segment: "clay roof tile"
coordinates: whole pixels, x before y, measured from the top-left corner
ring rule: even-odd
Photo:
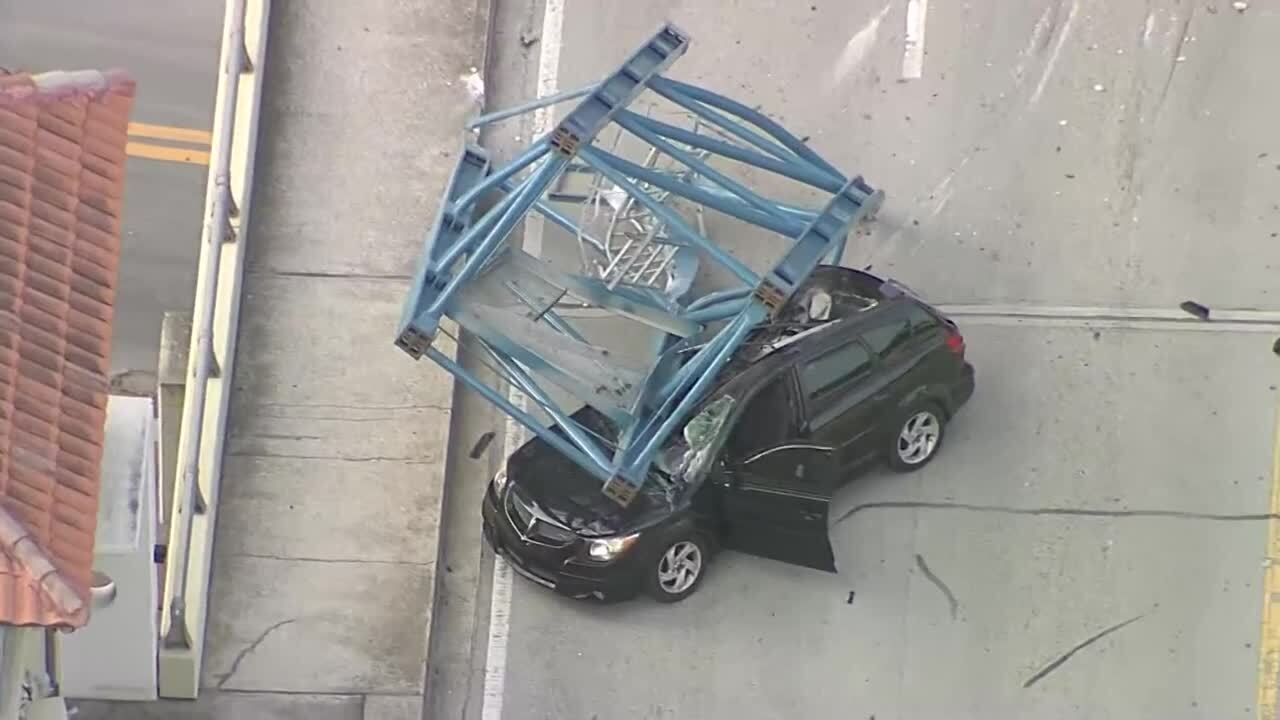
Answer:
[[[87,621],[108,383],[107,375],[118,260],[127,125],[136,87],[122,71],[53,72],[36,75],[0,72],[0,624],[75,628]]]

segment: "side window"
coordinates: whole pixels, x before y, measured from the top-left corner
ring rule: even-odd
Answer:
[[[940,328],[941,324],[937,317],[918,305],[909,303],[907,315],[910,322],[910,331],[913,339],[927,337]]]
[[[863,339],[875,354],[882,358],[887,357],[904,346],[912,337],[911,320],[903,313],[896,313],[891,317],[885,318],[882,324],[862,332]]]
[[[905,307],[880,321],[882,323],[863,332],[863,339],[876,355],[882,358],[887,358],[915,341],[929,337],[940,327],[940,323],[936,317],[915,303],[907,303]]]
[[[784,374],[771,381],[752,398],[739,416],[728,442],[729,456],[737,460],[744,460],[759,452],[784,443],[797,435],[796,419],[790,375]]]
[[[836,388],[871,371],[871,357],[863,346],[857,342],[852,342],[809,361],[801,368],[801,381],[808,399],[815,399]]]

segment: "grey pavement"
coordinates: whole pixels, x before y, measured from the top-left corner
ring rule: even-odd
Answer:
[[[1273,327],[1062,317],[1058,306],[1171,309],[1190,297],[1216,308],[1279,310],[1272,279],[1280,256],[1280,150],[1274,133],[1280,102],[1257,69],[1276,65],[1280,11],[1256,2],[1242,15],[1225,3],[978,2],[930,4],[923,78],[900,83],[906,2],[798,3],[659,2],[635,3],[566,1],[559,87],[576,87],[605,73],[666,18],[690,32],[694,43],[673,74],[763,106],[843,168],[863,174],[889,197],[871,231],[852,240],[845,263],[894,275],[936,302],[992,306],[992,311],[961,319],[980,384],[935,464],[913,476],[873,473],[844,490],[833,507],[832,537],[840,573],[829,575],[727,553],[697,594],[675,607],[642,601],[604,608],[560,599],[516,577],[511,607],[504,709],[506,718],[699,718],[852,717],[1217,718],[1253,716],[1277,395]],[[749,232],[733,236],[732,251],[757,266],[777,254],[776,243]],[[995,305],[1040,309],[1044,320],[1012,319]],[[1061,663],[1055,661],[1097,633],[1131,620]]]
[[[0,0],[0,66],[37,72],[50,69],[123,67],[132,73],[139,85],[132,118],[136,122],[208,130],[211,122],[224,3],[217,0],[177,3],[156,0],[130,0],[108,3],[87,3],[74,0]],[[155,374],[163,312],[190,309],[195,281],[207,167],[131,156],[126,166],[127,180],[111,365],[113,374],[131,369]]]
[[[197,703],[165,702],[132,708],[137,716],[232,718],[416,718],[421,716],[427,631],[433,611],[439,520],[453,384],[445,373],[430,363],[415,363],[391,344],[410,273],[461,139],[459,127],[475,101],[461,81],[479,61],[484,19],[470,0],[430,7],[387,1],[356,4],[290,1],[272,9],[240,334],[216,542],[201,697]],[[82,714],[103,709],[86,703]]]

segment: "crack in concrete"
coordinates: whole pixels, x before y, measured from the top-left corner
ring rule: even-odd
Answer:
[[[417,566],[428,567],[434,565],[433,561],[388,560],[357,558],[325,558],[301,556],[293,556],[265,553],[254,553],[240,552],[238,553],[230,553],[228,557],[235,557],[256,559],[273,560],[287,562],[301,562],[327,564],[371,564]]]
[[[1237,521],[1259,521],[1280,519],[1280,513],[1209,513],[1169,510],[1145,509],[1105,510],[1101,509],[1054,507],[1032,508],[1019,508],[1006,506],[948,502],[910,501],[879,501],[856,505],[843,513],[830,524],[834,526],[861,512],[882,509],[914,509],[953,510],[1016,515],[1115,518],[1140,517],[1203,520],[1232,522]]]
[[[1099,632],[1082,642],[1078,644],[1031,676],[1023,685],[1024,689],[1029,688],[1037,682],[1045,677],[1062,665],[1079,651],[1098,641],[1104,637],[1119,630],[1128,625],[1144,617],[1147,613],[1143,613],[1109,627]]]
[[[269,402],[254,403],[258,408],[308,408],[346,410],[371,410],[406,411],[424,409],[431,409],[445,411],[450,411],[453,407],[448,404],[423,403],[386,405],[380,404],[362,404],[304,403]]]
[[[1178,66],[1181,62],[1182,52],[1188,37],[1189,29],[1195,14],[1195,7],[1191,5],[1186,16],[1179,27],[1179,35],[1169,63],[1169,69],[1157,100],[1155,108],[1155,116],[1159,115],[1162,109]]]
[[[915,558],[917,566],[922,573],[942,592],[949,604],[950,615],[953,620],[957,619],[959,604],[957,599],[949,587],[929,568],[922,555],[916,553]]]
[[[411,465],[423,465],[437,463],[438,459],[430,458],[426,459],[394,456],[353,456],[319,455],[237,451],[227,452],[228,456],[241,457],[251,457],[281,459],[318,460],[358,463],[379,462],[393,462]]]
[[[298,618],[290,618],[273,624],[267,628],[254,640],[239,652],[233,660],[229,669],[218,682],[217,687],[221,690],[237,671],[240,664],[246,657],[260,646],[271,633],[282,627],[296,622]]]
[[[390,281],[400,281],[412,279],[410,275],[395,273],[371,273],[328,271],[291,271],[272,268],[254,268],[248,270],[246,274],[252,275],[309,279],[344,279]]]

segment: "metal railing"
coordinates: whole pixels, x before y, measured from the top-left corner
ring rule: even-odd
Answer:
[[[269,0],[229,0],[226,7],[205,207],[206,211],[192,314],[192,338],[178,446],[178,472],[173,493],[162,622],[160,658],[160,695],[167,697],[194,698],[198,693],[214,522],[239,310],[239,297],[244,257],[242,230],[247,217],[262,84],[260,69],[265,53]]]

